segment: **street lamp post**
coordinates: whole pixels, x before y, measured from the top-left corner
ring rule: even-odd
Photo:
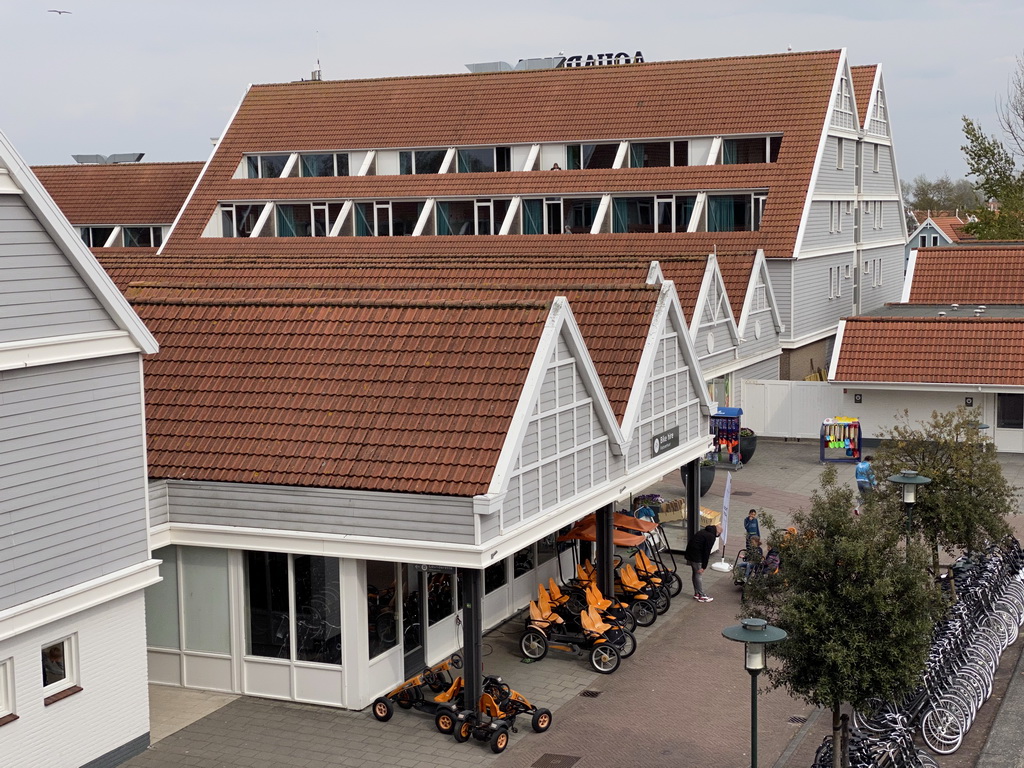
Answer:
[[[919,474],[916,470],[904,469],[899,474],[888,477],[889,481],[901,485],[906,517],[907,537],[907,554],[908,558],[912,528],[912,513],[913,507],[916,502],[917,486],[930,483],[932,479]]]
[[[764,619],[743,618],[740,625],[728,627],[722,631],[723,636],[730,640],[745,643],[745,667],[751,677],[751,768],[757,768],[757,677],[765,666],[765,645],[785,640],[787,634],[783,629],[769,625]]]

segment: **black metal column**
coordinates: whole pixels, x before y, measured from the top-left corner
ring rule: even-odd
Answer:
[[[603,595],[610,596],[614,594],[614,542],[613,505],[609,504],[602,507],[596,512],[597,584]]]
[[[472,569],[459,569],[459,576],[462,580],[463,638],[465,694],[466,709],[476,710],[482,691],[482,613],[483,591],[483,571]]]
[[[682,467],[685,480],[685,487],[687,534],[687,543],[692,540],[700,528],[700,458],[696,458]]]

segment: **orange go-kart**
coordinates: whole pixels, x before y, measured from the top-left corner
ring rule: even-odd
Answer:
[[[552,722],[552,713],[548,709],[535,707],[524,696],[513,690],[498,677],[486,677],[484,683],[484,692],[481,698],[478,712],[466,711],[458,713],[453,733],[455,740],[461,743],[472,737],[488,743],[493,752],[500,753],[507,747],[511,732],[519,731],[515,725],[517,717],[524,714],[530,715],[533,730],[539,733],[548,730]]]

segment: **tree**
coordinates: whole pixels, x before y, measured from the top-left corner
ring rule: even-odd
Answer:
[[[883,480],[905,469],[912,469],[931,479],[931,483],[919,488],[918,499],[913,509],[912,530],[923,537],[931,548],[933,569],[939,570],[939,548],[970,551],[980,549],[986,541],[1000,540],[1010,533],[1005,517],[1016,512],[1016,488],[1006,480],[992,443],[978,428],[979,418],[975,410],[962,407],[945,413],[933,412],[929,420],[912,425],[905,410],[895,425],[883,433],[884,440],[874,455],[873,468],[880,483],[872,503],[877,503],[898,527],[903,524],[904,514],[901,487]]]
[[[952,212],[973,210],[979,206],[982,201],[971,183],[966,179],[951,180],[947,173],[933,181],[924,175],[919,175],[910,182],[901,182],[907,204],[911,209],[929,212],[933,215],[946,211]]]
[[[767,647],[767,651],[779,663],[766,671],[772,687],[785,686],[793,695],[832,711],[834,738],[840,730],[840,710],[844,702],[863,709],[871,699],[899,700],[916,687],[926,661],[938,604],[925,569],[926,551],[913,542],[905,556],[900,550],[900,534],[878,507],[866,509],[859,517],[853,516],[853,490],[838,483],[836,467],[830,464],[821,474],[820,488],[813,493],[810,512],[800,511],[793,514],[796,535],[777,529],[769,516],[764,521],[770,544],[781,551],[780,573],[748,585],[749,604],[754,614],[787,631],[787,640]],[[840,749],[834,749],[834,766],[840,766]]]

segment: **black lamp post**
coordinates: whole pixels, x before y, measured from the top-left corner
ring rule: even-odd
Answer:
[[[751,768],[757,768],[757,677],[765,666],[765,656],[764,645],[785,640],[787,634],[783,629],[769,625],[764,619],[744,618],[739,626],[728,627],[722,631],[723,636],[731,640],[745,643],[745,667],[751,677]]]
[[[917,486],[930,483],[932,479],[919,474],[916,470],[904,469],[899,474],[888,477],[889,481],[901,485],[906,516],[908,558],[911,535],[913,506],[916,502]]]

